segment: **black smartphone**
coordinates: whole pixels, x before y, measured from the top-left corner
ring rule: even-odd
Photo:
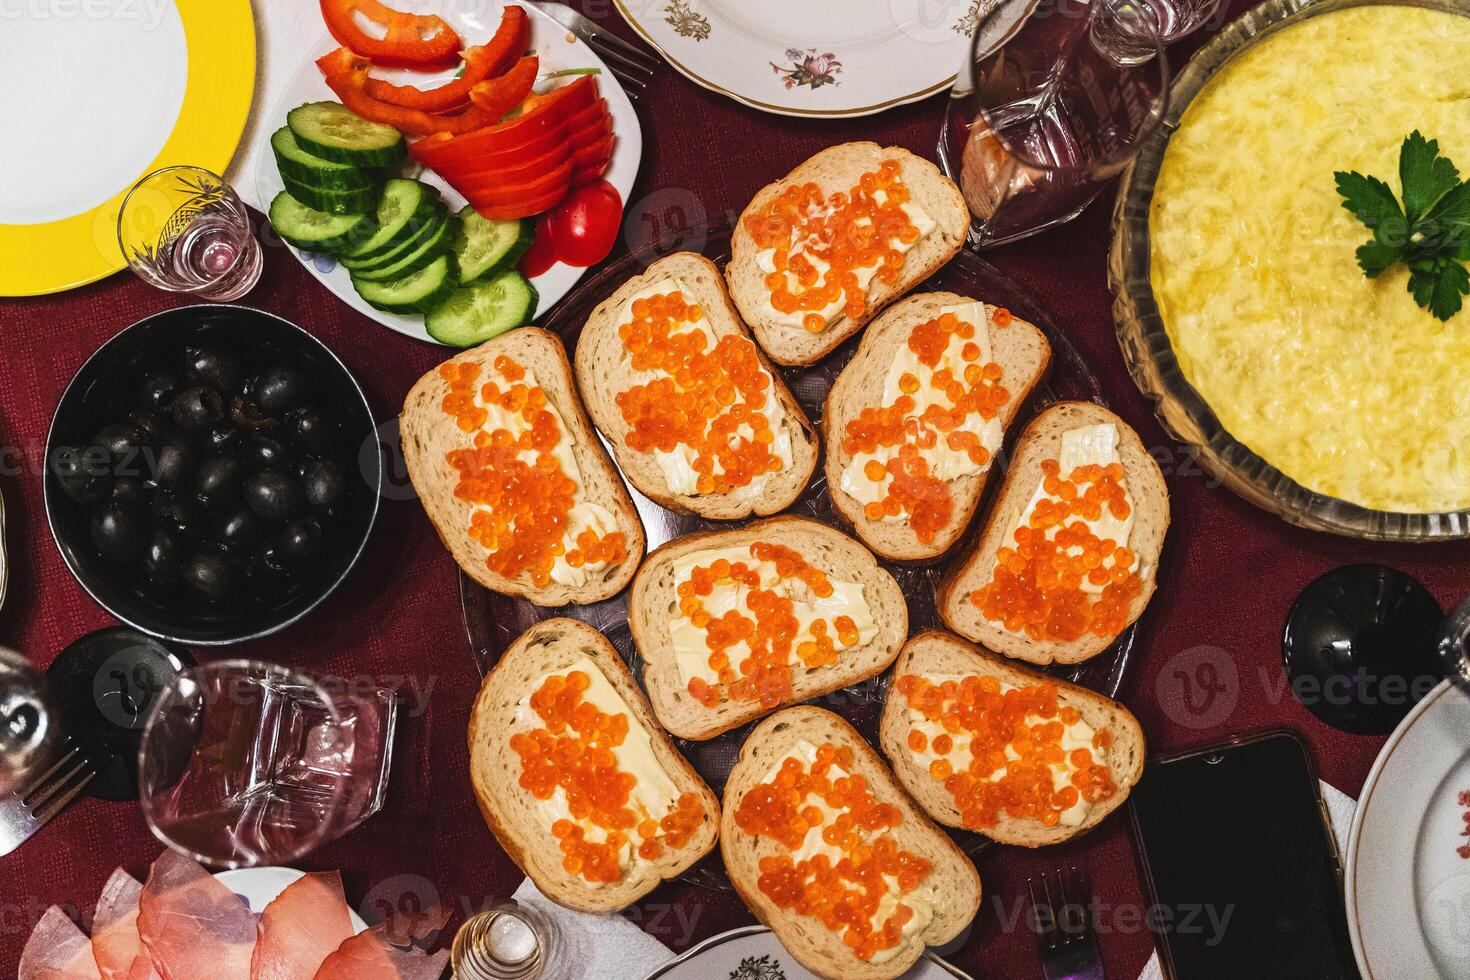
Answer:
[[[1166,977],[1181,980],[1358,980],[1342,893],[1340,860],[1308,748],[1298,734],[1282,729],[1152,759],[1129,799],[1135,844],[1151,905],[1146,919],[1156,934]]]

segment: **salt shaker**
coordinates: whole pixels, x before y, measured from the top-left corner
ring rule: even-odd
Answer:
[[[556,922],[532,905],[511,900],[470,917],[458,932],[452,946],[451,963],[455,980],[568,980],[571,976],[568,953]]]

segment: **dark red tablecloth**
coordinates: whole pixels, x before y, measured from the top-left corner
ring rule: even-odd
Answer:
[[[1143,621],[1136,662],[1122,693],[1158,751],[1258,728],[1285,725],[1305,733],[1325,780],[1355,797],[1382,740],[1341,734],[1319,723],[1294,701],[1282,682],[1278,640],[1289,602],[1309,580],[1339,563],[1370,560],[1396,565],[1420,577],[1446,606],[1470,591],[1464,545],[1383,546],[1297,530],[1212,485],[1163,434],[1126,373],[1115,341],[1104,269],[1110,211],[1104,199],[1068,227],[986,255],[1038,296],[1092,364],[1115,407],[1165,459],[1175,514],[1159,575],[1161,587]],[[303,862],[309,869],[343,869],[348,893],[372,920],[397,903],[440,900],[471,908],[508,897],[523,878],[481,823],[466,776],[465,725],[478,680],[464,637],[453,565],[414,500],[388,499],[365,558],[338,594],[296,628],[229,651],[345,676],[412,676],[433,690],[427,711],[408,719],[401,734],[387,807],[364,826]],[[49,534],[42,507],[40,457],[49,419],[67,380],[102,341],[142,316],[186,302],[122,274],[87,288],[48,298],[0,301],[0,445],[21,448],[24,464],[8,453],[1,482],[8,508],[11,593],[0,615],[0,639],[46,665],[71,639],[111,622],[67,573]],[[802,121],[756,113],[665,71],[642,100],[646,154],[625,227],[625,243],[636,245],[669,224],[736,213],[756,189],[822,147],[857,137],[901,145],[932,158],[943,108],[942,97],[861,120]],[[951,960],[979,978],[1040,978],[1033,940],[1018,917],[1027,875],[1072,862],[1092,868],[1100,904],[1101,944],[1110,977],[1133,980],[1150,956],[1153,940],[1140,924],[1142,899],[1124,816],[1120,814],[1079,843],[1038,853],[994,847],[978,860],[987,895],[972,932]],[[11,976],[34,920],[52,903],[70,904],[87,914],[112,868],[122,865],[140,876],[160,850],[135,806],[85,800],[0,863],[0,976]],[[390,332],[341,305],[280,246],[268,248],[263,282],[242,301],[292,318],[325,341],[357,375],[379,419],[392,419],[413,381],[444,357],[444,350]],[[627,913],[674,950],[753,919],[735,896],[672,883]],[[1197,667],[1214,663],[1222,688],[1211,702],[1201,701]]]

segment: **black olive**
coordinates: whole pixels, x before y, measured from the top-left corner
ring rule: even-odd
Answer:
[[[237,390],[244,377],[243,367],[233,355],[221,351],[190,347],[185,350],[185,375],[192,383],[208,386],[221,393],[232,393]]]
[[[311,456],[321,456],[327,454],[338,434],[335,420],[310,405],[297,409],[287,416],[287,437],[298,450]]]
[[[279,416],[296,408],[302,404],[308,394],[308,383],[304,374],[297,368],[287,365],[277,365],[264,369],[255,380],[253,387],[253,395],[261,410],[268,415]]]
[[[277,539],[277,551],[283,563],[300,568],[306,567],[319,556],[321,550],[323,531],[321,524],[313,518],[305,518],[293,522],[283,529]]]
[[[147,504],[149,490],[145,483],[137,477],[123,477],[116,480],[113,485],[111,495],[112,501],[133,509],[140,509]]]
[[[144,434],[138,426],[130,422],[116,422],[108,425],[99,430],[94,439],[94,444],[106,451],[115,463],[128,464],[134,461],[139,449],[147,442]]]
[[[144,446],[153,447],[161,446],[177,433],[177,429],[163,412],[152,411],[135,413],[130,420],[142,434]]]
[[[299,475],[302,481],[308,503],[314,508],[319,509],[329,508],[340,499],[343,493],[345,481],[341,468],[331,461],[317,460],[309,460],[302,463],[299,469]]]
[[[191,538],[202,536],[205,530],[203,510],[195,500],[185,494],[177,492],[159,493],[154,499],[152,509],[153,517],[158,526],[172,533]]]
[[[182,542],[177,536],[161,528],[155,528],[144,552],[143,559],[144,571],[152,581],[162,584],[172,583],[178,579],[183,570],[185,555],[185,550]]]
[[[253,545],[260,535],[260,521],[253,511],[243,506],[239,506],[227,512],[218,524],[215,536],[220,545],[231,551]]]
[[[231,500],[240,492],[242,479],[246,470],[245,462],[237,457],[222,456],[207,458],[196,471],[193,482],[193,490],[208,507]]]
[[[280,552],[278,542],[271,540],[264,542],[257,548],[255,557],[254,570],[269,576],[279,577],[289,575],[291,571]]]
[[[182,486],[197,465],[200,453],[195,442],[184,433],[175,433],[160,447],[146,451],[151,467],[151,477],[159,486],[170,489]]]
[[[205,450],[215,455],[233,455],[243,445],[243,436],[238,428],[226,424],[217,426],[209,431],[204,438]]]
[[[184,568],[184,584],[203,598],[213,601],[224,599],[230,594],[234,578],[234,570],[228,561],[219,555],[208,552],[201,552],[193,557]]]
[[[146,376],[142,384],[142,404],[145,409],[157,411],[167,409],[180,387],[178,379],[173,373],[166,371],[155,371]]]
[[[196,433],[205,431],[221,421],[224,417],[224,403],[219,393],[211,388],[199,386],[185,390],[177,395],[171,404],[170,411],[174,422],[185,431]]]
[[[280,468],[287,464],[290,454],[289,450],[280,442],[272,437],[261,434],[254,434],[246,441],[243,452],[243,457],[248,465],[257,468]]]
[[[274,427],[278,421],[265,413],[255,401],[242,395],[234,395],[230,401],[229,417],[232,423],[239,427],[249,429],[260,429]]]
[[[296,515],[303,508],[304,494],[299,483],[285,472],[272,468],[255,471],[246,479],[244,487],[245,500],[260,517],[270,523],[284,523]]]
[[[63,493],[75,502],[90,506],[100,503],[106,499],[111,489],[111,478],[109,461],[105,452],[97,448],[85,449],[69,446],[58,447],[49,462]]]
[[[134,560],[142,552],[147,541],[147,523],[140,511],[114,502],[108,502],[93,515],[91,523],[92,540],[102,557],[111,562],[124,563]]]

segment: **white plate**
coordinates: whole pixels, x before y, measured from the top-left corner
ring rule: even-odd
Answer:
[[[645,980],[821,980],[800,965],[785,949],[768,927],[758,925],[745,927],[715,936],[692,948],[681,956],[651,973]],[[931,952],[927,952],[900,980],[974,980],[969,975],[946,963]]]
[[[304,872],[289,868],[269,866],[232,870],[216,873],[214,877],[237,895],[244,899],[252,912],[259,914],[273,900],[292,883],[304,876]],[[364,920],[349,906],[348,913],[355,934],[363,932],[368,928]]]
[[[626,204],[642,158],[641,128],[632,104],[603,61],[576,37],[536,8],[522,4],[530,16],[533,50],[540,56],[541,73],[578,68],[599,68],[598,85],[611,113],[615,137],[614,150],[605,179],[616,188]],[[331,258],[291,249],[304,266],[340,299],[364,315],[406,335],[431,342],[421,318],[379,312],[360,298],[352,287],[348,273]],[[315,60],[338,46],[324,30],[321,39],[290,81],[257,138],[268,141],[273,130],[284,124],[288,112],[302,103],[336,99],[315,65]],[[493,35],[506,5],[498,0],[431,0],[413,5],[414,12],[439,14],[455,28],[466,45],[481,44]],[[532,281],[539,293],[538,318],[579,282],[586,270],[559,263]],[[267,205],[283,188],[273,155],[268,150],[260,155],[255,179],[259,200]],[[404,172],[440,189],[451,210],[459,210],[467,202],[431,170],[420,174],[410,158]],[[399,83],[411,77],[414,85],[431,86],[453,77],[452,70],[436,76],[397,71],[380,73]]]
[[[1470,976],[1470,860],[1459,856],[1457,849],[1470,844],[1465,817],[1470,808],[1460,803],[1460,794],[1470,789],[1470,697],[1446,680],[1423,699],[1390,736],[1368,776],[1351,830],[1345,880],[1347,914],[1355,955],[1364,980],[1419,980]]]
[[[758,109],[783,115],[843,117],[865,115],[925,97],[949,87],[968,52],[969,38],[979,19],[981,0],[613,0],[626,21],[684,75],[703,86]]]

